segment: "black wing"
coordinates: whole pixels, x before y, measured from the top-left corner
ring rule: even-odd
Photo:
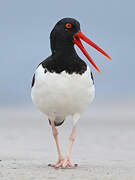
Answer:
[[[91,78],[93,82],[94,85],[94,82],[93,73],[91,71]]]
[[[34,73],[32,80],[31,89],[34,85],[35,81],[35,75]]]

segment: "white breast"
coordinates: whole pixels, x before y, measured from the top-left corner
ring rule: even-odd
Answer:
[[[35,73],[35,82],[33,87],[32,88],[31,94],[33,102],[40,110],[48,116],[63,116],[72,115],[76,113],[82,113],[92,101],[94,97],[95,91],[89,68],[90,67],[87,67],[87,71],[81,75],[80,74],[72,73],[74,74],[69,74],[64,71],[60,74],[48,72],[44,73],[44,69],[41,64],[37,69]]]

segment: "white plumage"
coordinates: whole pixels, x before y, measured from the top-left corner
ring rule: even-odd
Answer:
[[[62,119],[69,115],[80,114],[87,108],[88,104],[90,104],[94,98],[95,92],[93,81],[91,78],[91,75],[89,67],[87,65],[87,69],[83,74],[79,74],[73,73],[74,74],[69,74],[64,71],[58,74],[54,72],[52,73],[48,72],[48,70],[45,74],[45,69],[44,69],[41,64],[36,70],[35,75],[35,82],[33,87],[32,88],[31,94],[33,102],[41,111],[49,117],[59,117]]]

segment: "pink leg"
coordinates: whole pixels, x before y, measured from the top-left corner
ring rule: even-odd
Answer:
[[[66,157],[63,162],[62,167],[65,168],[67,166],[74,167],[77,165],[73,165],[71,161],[70,160],[70,156],[73,143],[75,139],[75,137],[76,125],[74,125],[72,131],[71,136],[70,134],[68,149],[66,156]]]
[[[64,159],[63,158],[61,153],[59,144],[58,139],[58,133],[56,128],[54,124],[54,121],[51,121],[52,132],[55,140],[58,154],[58,160],[56,164],[49,164],[49,166],[56,167],[61,167]]]
[[[73,120],[74,124],[72,130],[72,132],[69,139],[68,151],[67,152],[66,157],[63,162],[62,167],[65,168],[67,166],[72,167],[76,167],[77,165],[76,164],[72,164],[72,162],[70,160],[70,156],[72,148],[73,143],[75,139],[76,128],[76,124],[79,118],[80,118],[80,114],[77,113],[73,115]]]

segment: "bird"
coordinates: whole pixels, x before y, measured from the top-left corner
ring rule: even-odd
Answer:
[[[52,30],[50,34],[50,39],[51,55],[40,63],[37,67],[34,74],[32,79],[31,92],[31,96],[33,103],[42,113],[46,115],[51,126],[52,131],[56,144],[57,151],[58,155],[58,161],[53,164],[48,165],[57,168],[64,168],[69,167],[74,168],[77,164],[73,164],[70,158],[71,154],[72,147],[75,139],[76,129],[76,125],[82,114],[88,107],[88,106],[93,100],[95,96],[95,89],[92,71],[90,70],[90,66],[83,60],[79,56],[77,53],[74,45],[77,45],[82,52],[93,66],[95,67],[98,72],[101,72],[92,59],[84,47],[81,41],[82,40],[100,52],[109,59],[111,60],[111,57],[107,53],[94,43],[81,32],[80,24],[76,19],[67,17],[62,19],[58,21]],[[67,116],[71,116],[73,121],[73,125],[69,140],[68,148],[65,157],[62,155],[58,138],[58,131],[57,127],[64,124],[65,120]]]

